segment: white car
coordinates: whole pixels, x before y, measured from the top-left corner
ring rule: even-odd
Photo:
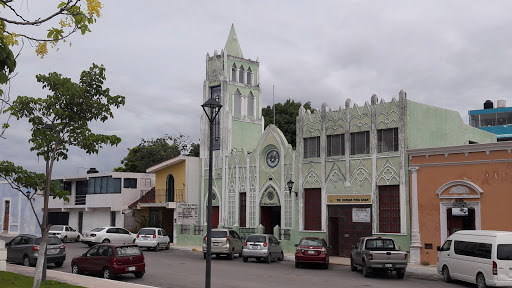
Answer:
[[[117,227],[101,227],[92,229],[90,232],[83,233],[81,240],[82,243],[86,244],[90,247],[100,243],[134,243],[135,241],[136,235],[127,230],[123,228]]]
[[[80,233],[72,228],[72,227],[64,225],[52,225],[49,230],[49,235],[55,235],[65,243],[68,241],[72,241],[79,242],[81,237]]]
[[[143,247],[149,249],[153,249],[157,251],[161,248],[169,249],[170,245],[170,239],[164,230],[160,228],[155,228],[149,227],[140,229],[137,235],[135,240],[135,244],[142,248]]]

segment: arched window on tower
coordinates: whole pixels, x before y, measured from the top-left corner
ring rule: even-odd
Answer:
[[[245,83],[245,71],[243,66],[240,66],[239,73],[239,83]]]
[[[247,104],[247,116],[250,117],[254,117],[254,116],[255,98],[251,91],[247,98],[248,103]]]
[[[236,78],[237,74],[237,68],[235,64],[234,63],[231,69],[231,80],[232,82],[236,82],[237,76]]]
[[[237,89],[234,94],[234,99],[233,101],[234,105],[233,112],[234,110],[234,115],[240,116],[241,114],[241,94],[239,90]]]
[[[250,66],[247,70],[247,85],[253,85],[252,82],[253,84],[252,77],[253,75],[251,74],[253,74],[251,69]]]

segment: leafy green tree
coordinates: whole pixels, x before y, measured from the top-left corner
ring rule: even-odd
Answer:
[[[188,156],[199,157],[200,155],[200,144],[198,143],[191,143],[190,151],[189,152]]]
[[[289,144],[291,144],[294,149],[296,145],[296,119],[298,115],[299,109],[303,103],[299,102],[295,102],[294,100],[289,99],[282,103],[277,103],[274,105],[275,109],[275,124],[282,132],[286,138]],[[262,114],[264,118],[265,122],[265,128],[269,125],[274,123],[274,111],[272,106],[268,106],[262,109]],[[311,102],[309,101],[303,105],[305,109],[310,110],[314,112],[315,110],[311,108]]]
[[[26,40],[31,46],[35,46],[36,55],[42,58],[48,54],[48,44],[55,49],[59,42],[67,42],[69,37],[76,32],[80,31],[82,35],[91,31],[90,27],[101,15],[102,3],[98,0],[72,0],[56,1],[54,10],[45,15],[38,15],[37,18],[31,19],[26,15],[29,10],[29,2],[14,5],[13,0],[0,0],[0,85],[6,84],[12,76],[17,64],[15,54],[19,55],[22,49],[13,52],[14,47],[23,47]],[[9,95],[4,94],[2,89],[0,89],[0,111],[4,110],[10,103],[10,99]],[[8,120],[0,128],[0,137],[4,134],[5,130],[9,127]],[[53,5],[44,3],[49,6]]]
[[[5,161],[0,166],[0,174],[4,178],[10,178],[20,187],[28,187],[33,189],[45,187],[44,191],[51,191],[51,178],[54,162],[68,159],[69,147],[76,147],[82,149],[88,154],[96,154],[105,145],[118,145],[122,139],[115,135],[94,134],[89,127],[90,122],[104,122],[110,118],[113,118],[112,107],[118,108],[125,104],[125,96],[111,96],[108,88],[103,89],[103,84],[106,80],[104,67],[94,64],[89,69],[82,72],[78,83],[72,82],[70,78],[66,78],[55,72],[44,75],[37,75],[36,79],[43,87],[52,93],[45,98],[36,98],[20,95],[4,113],[9,113],[18,120],[27,118],[32,127],[32,133],[29,142],[32,146],[30,150],[35,151],[38,157],[42,157],[46,162],[46,181],[41,180],[41,176],[31,180],[30,174],[20,167]],[[42,238],[34,279],[34,287],[40,287],[45,252],[48,235],[48,207],[49,193],[44,193],[43,220],[40,226]],[[58,193],[56,197],[62,197],[63,193]]]
[[[121,161],[122,167],[118,167],[113,170],[116,172],[134,172],[145,173],[147,168],[151,167],[157,164],[178,156],[184,154],[189,154],[189,151],[193,151],[195,143],[189,143],[187,136],[181,135],[175,137],[167,135],[161,138],[146,140],[141,138],[141,143],[137,146],[129,150],[128,155]]]

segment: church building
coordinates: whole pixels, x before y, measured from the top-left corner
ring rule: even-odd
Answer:
[[[235,30],[232,25],[224,50],[206,56],[206,77],[203,87],[203,104],[212,96],[223,105],[214,124],[213,143],[213,227],[232,227],[243,236],[258,232],[273,234],[280,239],[285,252],[293,252],[295,244],[304,236],[316,236],[325,238],[331,247],[330,255],[347,256],[359,237],[373,235],[394,237],[402,250],[411,251],[411,257],[419,257],[420,243],[411,240],[408,160],[407,149],[496,142],[496,135],[465,125],[457,112],[410,101],[404,91],[398,92],[398,97],[387,102],[374,95],[363,105],[354,104],[347,98],[343,107],[334,110],[323,104],[319,110],[312,112],[301,107],[297,121],[297,142],[295,151],[277,126],[271,125],[266,127],[262,115],[262,93],[259,74],[259,59],[253,60],[244,57]],[[209,121],[204,114],[201,118],[199,224],[206,227],[209,166]],[[199,234],[179,237],[185,243],[197,244],[203,239]],[[286,185],[293,182],[291,193]]]

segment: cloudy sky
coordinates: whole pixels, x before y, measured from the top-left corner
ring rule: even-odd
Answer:
[[[71,39],[72,47],[61,45],[59,51],[52,50],[43,61],[35,55],[34,48],[27,44],[18,60],[17,75],[11,84],[11,98],[20,95],[43,97],[47,94],[35,80],[35,75],[56,71],[78,82],[80,73],[93,63],[102,64],[107,68],[107,84],[113,94],[126,95],[126,105],[115,112],[115,118],[92,128],[95,133],[116,134],[122,138],[122,143],[116,147],[102,149],[99,155],[87,155],[79,150],[70,150],[69,160],[56,162],[53,176],[68,176],[85,173],[90,166],[104,173],[117,167],[130,148],[139,144],[141,140],[183,133],[196,143],[199,139],[199,120],[202,113],[202,86],[205,75],[205,55],[223,49],[232,23],[234,23],[244,56],[254,60],[259,57],[263,105],[272,105],[272,86],[275,86],[276,103],[290,99],[303,102],[309,101],[317,108],[325,103],[334,108],[344,105],[347,98],[362,106],[374,94],[389,102],[403,88],[410,100],[458,111],[466,123],[468,110],[481,109],[485,100],[505,99],[511,107],[512,65],[512,1],[227,1],[161,1],[103,0],[102,16],[86,36],[74,35]],[[33,171],[44,172],[44,161],[29,151],[30,126],[24,121],[11,121],[11,127],[0,141],[0,160],[10,160]],[[14,0],[14,6],[37,19],[47,14],[60,1],[40,0]],[[31,33],[45,35],[44,27]]]

